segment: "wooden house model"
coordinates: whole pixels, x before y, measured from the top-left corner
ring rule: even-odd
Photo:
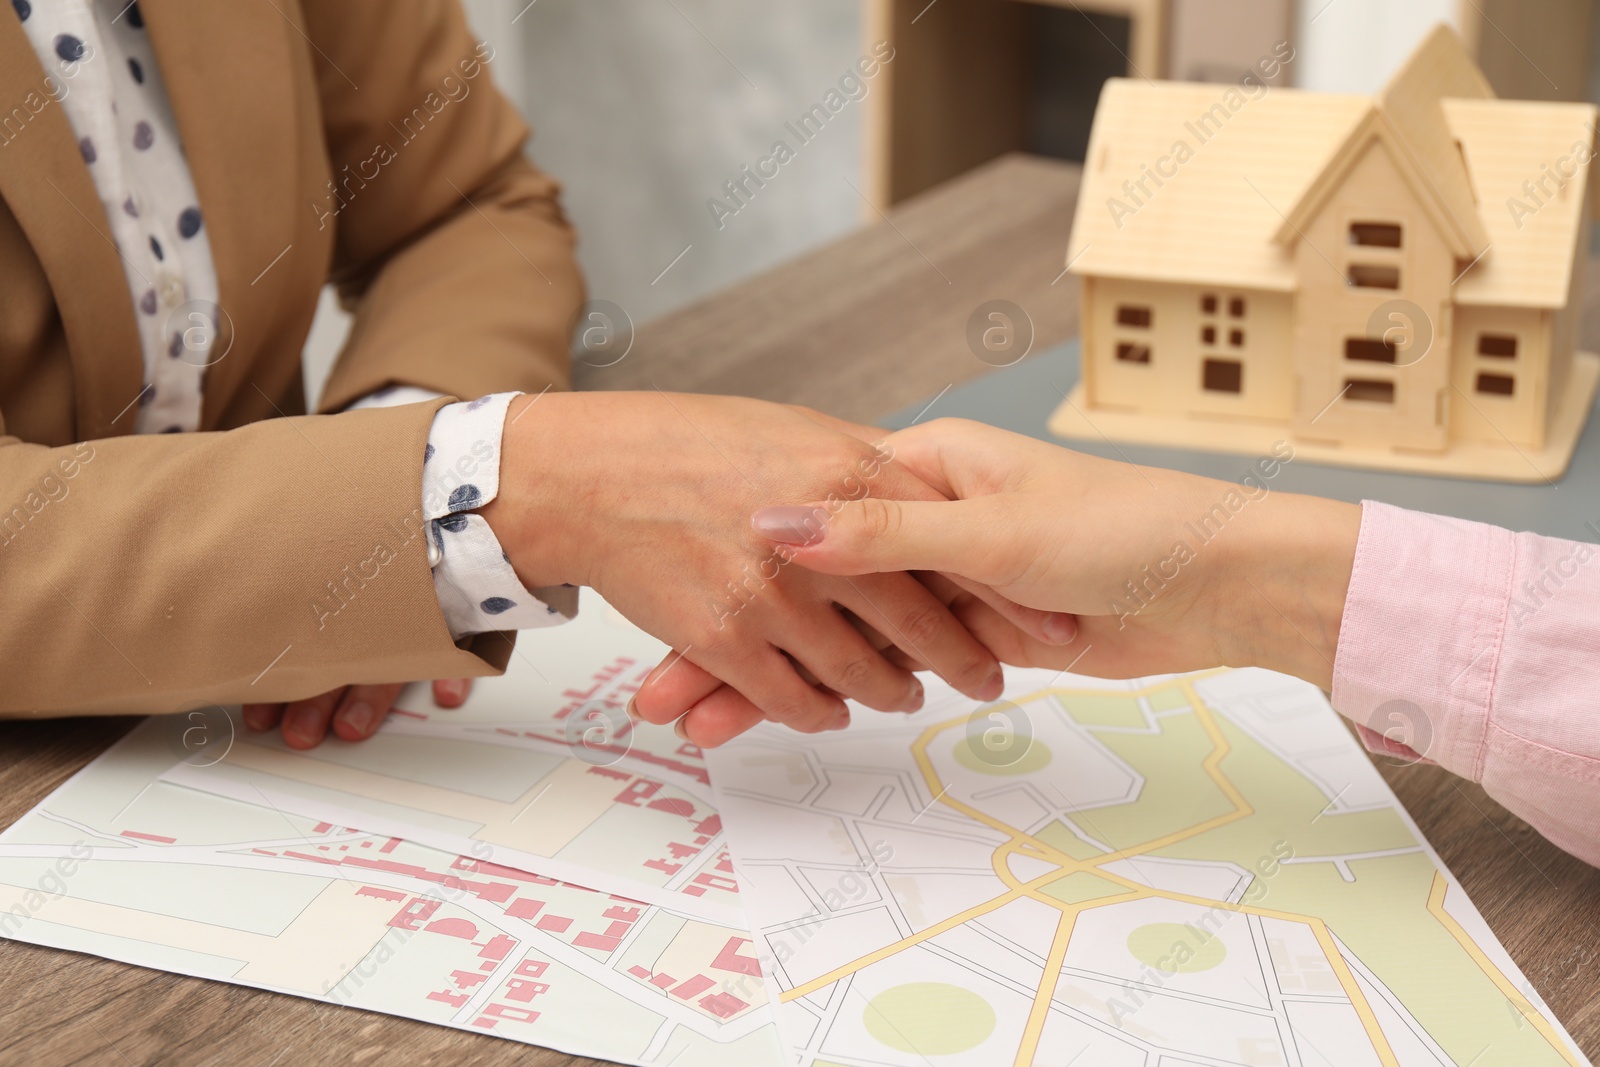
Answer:
[[[1440,25],[1375,97],[1307,92],[1256,84],[1229,86],[1117,79],[1105,84],[1094,119],[1067,263],[1082,282],[1082,381],[1050,422],[1058,435],[1256,453],[1288,439],[1303,458],[1343,464],[1518,481],[1542,481],[1564,473],[1594,398],[1600,357],[1574,351],[1578,304],[1590,222],[1587,185],[1598,111],[1590,104],[1498,100],[1452,30]]]

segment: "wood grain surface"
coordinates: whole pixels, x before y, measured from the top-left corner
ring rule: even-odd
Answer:
[[[1009,299],[1029,311],[1040,348],[1069,337],[1076,329],[1076,288],[1068,277],[1057,283],[1076,186],[1075,167],[1013,155],[903,204],[884,222],[640,329],[634,349],[615,367],[583,369],[579,386],[726,392],[808,404],[844,417],[870,421],[989,370],[967,347],[964,325],[974,306],[993,298]],[[558,1067],[595,1063],[486,1036],[9,942],[0,942],[0,1064],[511,1064]],[[1600,1052],[1600,872],[1561,852],[1487,797],[1480,787],[1427,765],[1395,766],[1379,761],[1379,768],[1536,988],[1592,1058]],[[0,823],[7,826],[131,727],[127,720],[84,719],[0,723]],[[1600,336],[1599,270],[1589,270],[1582,342],[1593,351]]]

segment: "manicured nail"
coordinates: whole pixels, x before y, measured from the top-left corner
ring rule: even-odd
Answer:
[[[262,732],[271,728],[272,724],[271,715],[273,705],[244,705],[242,709],[242,719],[249,730],[256,732]]]
[[[752,515],[751,522],[752,528],[769,539],[788,545],[811,546],[819,543],[825,538],[827,514],[823,508],[797,506],[778,506],[759,509]]]
[[[1003,673],[998,667],[993,674],[980,686],[975,691],[978,699],[986,701],[996,700],[1003,694],[1005,685]]]
[[[452,679],[450,680],[442,680],[437,687],[438,695],[445,699],[458,703],[465,699],[467,686],[465,680]]]
[[[925,697],[925,690],[920,680],[913,676],[911,693],[908,698],[907,705],[904,709],[907,713],[915,713],[923,708]]]
[[[1047,639],[1056,644],[1061,645],[1069,644],[1077,637],[1078,629],[1076,617],[1065,613],[1051,613],[1046,618],[1043,624],[1043,630]]]
[[[371,733],[375,725],[374,719],[375,715],[374,710],[366,701],[357,701],[344,710],[340,717],[346,725],[354,729],[359,736],[366,737]]]
[[[687,734],[686,725],[687,717],[686,715],[676,720],[673,728],[676,735],[683,741],[693,743]]]
[[[644,720],[637,707],[637,696],[629,698],[625,708],[626,713],[630,720],[636,723],[642,722]]]

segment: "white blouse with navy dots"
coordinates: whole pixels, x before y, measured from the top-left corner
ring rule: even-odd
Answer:
[[[172,111],[138,3],[125,0],[12,0],[12,5],[44,67],[72,71],[72,90],[59,99],[96,189],[131,292],[142,346],[144,377],[134,425],[138,433],[193,432],[199,425],[205,375],[215,331],[218,285],[203,216]],[[487,522],[474,512],[496,496],[504,419],[511,392],[442,407],[432,423],[424,466],[422,501],[429,528],[428,555],[441,608],[454,639],[491,630],[534,628],[565,621],[576,601],[566,592],[543,591],[544,600],[523,588]],[[379,391],[351,406],[370,407],[425,401],[438,395],[416,387],[398,386]]]

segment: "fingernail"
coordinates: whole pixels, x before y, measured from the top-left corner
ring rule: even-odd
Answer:
[[[999,698],[1004,691],[1005,686],[1003,673],[998,667],[993,674],[980,686],[975,690],[978,700],[991,701]]]
[[[1077,637],[1078,629],[1076,617],[1065,613],[1051,613],[1046,618],[1043,625],[1043,630],[1047,639],[1056,644],[1063,645],[1069,644]]]
[[[676,720],[673,728],[676,735],[683,741],[693,743],[687,734],[686,725],[687,716],[686,715]]]
[[[925,698],[925,690],[920,680],[913,676],[911,692],[905,709],[906,713],[914,713],[923,707]]]
[[[635,696],[629,699],[624,710],[631,721],[638,723],[643,721],[642,716],[638,710],[637,705],[637,697]]]
[[[830,728],[830,730],[838,731],[846,728],[850,725],[851,717],[847,708],[841,710],[837,718]]]
[[[447,699],[456,702],[464,701],[466,686],[465,680],[442,680],[438,686],[439,694]]]
[[[767,538],[784,544],[808,546],[820,543],[825,538],[827,514],[824,509],[804,506],[779,506],[762,508],[753,513],[751,520],[752,528]]]
[[[261,732],[270,728],[270,723],[268,718],[270,705],[247,705],[242,708],[242,717],[247,728],[255,732]]]
[[[346,708],[341,716],[345,723],[363,737],[369,735],[374,727],[374,709],[367,703],[363,701],[358,701]]]

